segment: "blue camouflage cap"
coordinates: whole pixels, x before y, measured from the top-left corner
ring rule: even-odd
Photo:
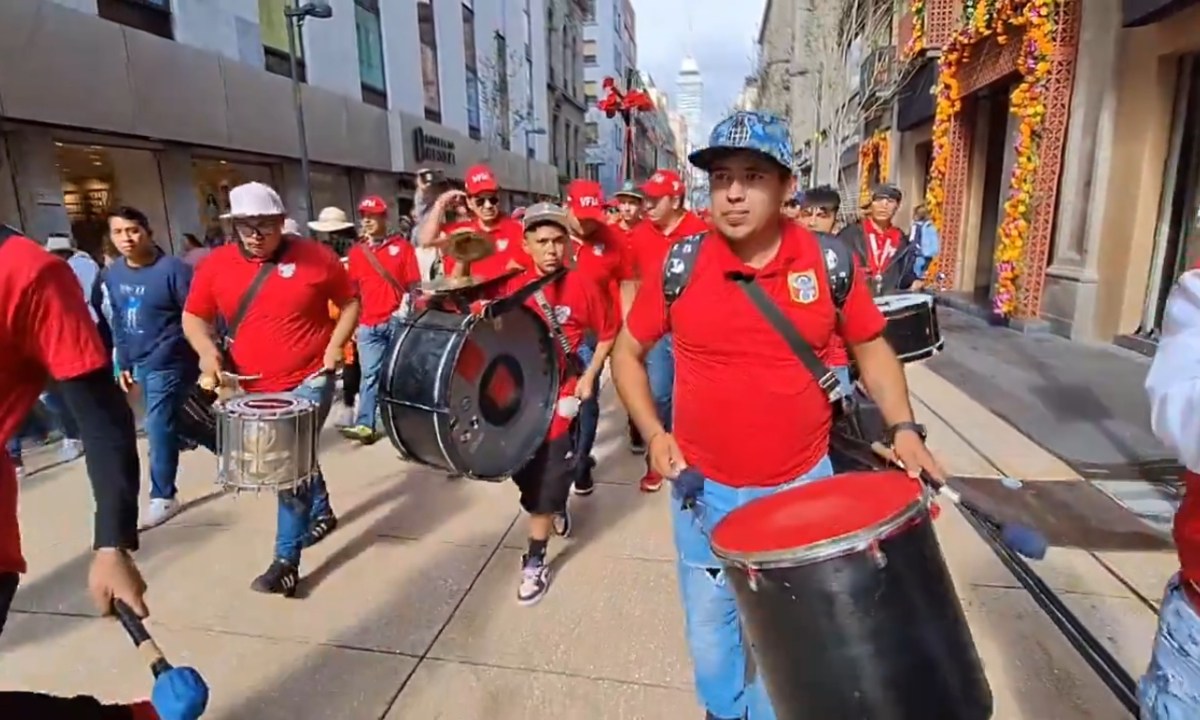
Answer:
[[[790,172],[794,158],[788,126],[784,120],[773,114],[755,111],[737,111],[717,124],[711,132],[707,147],[693,152],[687,159],[698,168],[707,172],[720,154],[733,150],[746,150],[756,152],[774,161]]]

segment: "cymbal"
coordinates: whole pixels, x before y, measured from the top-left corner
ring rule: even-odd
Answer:
[[[472,287],[478,283],[478,279],[473,277],[454,277],[442,276],[420,284],[419,288],[423,293],[434,294],[445,293]]]
[[[490,238],[473,230],[465,229],[451,233],[445,253],[459,262],[474,262],[485,258],[495,253],[494,244]]]

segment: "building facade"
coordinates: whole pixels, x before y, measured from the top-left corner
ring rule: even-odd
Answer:
[[[353,213],[360,195],[381,194],[400,212],[411,204],[415,170],[430,166],[458,179],[472,163],[489,162],[513,203],[532,193],[555,193],[558,184],[548,137],[524,132],[548,122],[545,44],[545,0],[434,2],[427,0],[332,0],[332,18],[307,18],[299,34],[297,60],[311,162],[312,208],[305,196],[298,163],[300,147],[292,95],[285,0],[182,2],[166,0],[5,0],[0,9],[0,221],[20,226],[36,238],[71,230],[85,249],[98,251],[108,207],[132,203],[147,212],[163,248],[179,249],[184,232],[202,237],[223,232],[218,220],[232,186],[252,179],[275,184],[294,218],[302,221],[324,205],[336,205]]]
[[[647,93],[655,105],[653,110],[635,114],[636,131],[635,140],[635,177],[639,180],[644,180],[660,169],[679,170],[679,158],[675,149],[675,139],[668,115],[670,101],[668,95],[655,85],[652,77],[647,72],[640,72],[638,87]]]
[[[611,78],[624,89],[637,82],[637,70],[636,17],[630,0],[590,0],[593,8],[589,21],[585,23],[584,63],[585,67],[585,97],[588,108],[587,125],[586,175],[600,182],[606,193],[611,193],[618,189],[625,178],[621,177],[622,157],[624,145],[624,126],[619,118],[609,118],[596,108],[596,102],[606,94],[603,85],[606,78]]]
[[[590,11],[589,0],[544,0],[546,4],[546,54],[548,58],[547,81],[547,93],[551,162],[557,168],[560,192],[572,178],[583,177],[586,146],[586,104],[583,55],[584,39],[584,15]]]

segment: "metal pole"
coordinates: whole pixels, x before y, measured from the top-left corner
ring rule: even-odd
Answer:
[[[285,20],[287,25],[290,71],[293,94],[293,100],[299,139],[299,146],[302,180],[309,222],[315,220],[310,175],[310,167],[306,131],[302,101],[302,92],[301,85],[298,75],[296,27],[302,25],[303,17],[298,18],[293,25],[293,17],[285,13]],[[300,0],[294,0],[294,6],[298,8]]]

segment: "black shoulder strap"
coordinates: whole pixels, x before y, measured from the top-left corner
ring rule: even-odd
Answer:
[[[235,311],[226,326],[224,341],[226,347],[232,343],[237,332],[255,298],[279,262],[287,248],[288,242],[284,239],[272,256],[262,263],[258,272],[240,299]]]
[[[816,233],[820,245],[831,290],[831,295],[835,305],[839,310],[843,308],[853,284],[854,252],[846,241],[834,235],[825,233]]]
[[[678,299],[687,285],[694,270],[699,253],[701,243],[707,235],[706,232],[686,237],[674,243],[670,246],[663,270],[663,289],[666,302],[668,307]]]
[[[733,279],[759,311],[764,318],[782,338],[812,376],[831,402],[839,400],[843,394],[839,379],[825,364],[775,303],[751,275],[736,275]]]

